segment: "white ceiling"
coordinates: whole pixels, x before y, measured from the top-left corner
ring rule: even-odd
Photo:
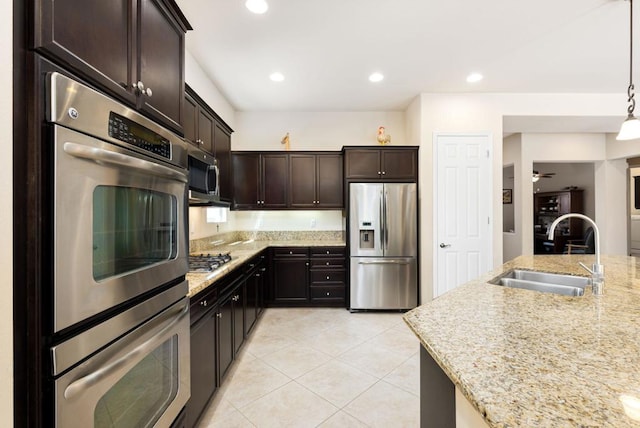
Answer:
[[[176,0],[195,30],[187,34],[187,48],[236,110],[243,111],[279,110],[294,111],[403,111],[416,95],[423,92],[554,92],[619,93],[625,98],[628,76],[629,2],[621,0],[405,0],[268,0],[269,10],[265,15],[253,15],[244,6],[244,0]],[[464,80],[472,71],[481,72],[486,78],[473,86]],[[374,85],[366,79],[374,70],[385,74],[385,80]],[[280,83],[271,82],[267,76],[274,71],[281,71],[287,79]]]

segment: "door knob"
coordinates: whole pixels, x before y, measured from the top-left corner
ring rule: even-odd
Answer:
[[[451,246],[451,244],[440,243],[440,248],[447,248]]]

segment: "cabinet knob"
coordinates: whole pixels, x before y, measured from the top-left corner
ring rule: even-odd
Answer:
[[[328,280],[331,278],[328,276],[325,278]]]
[[[216,317],[220,319],[221,319],[223,314],[221,313],[216,313]]]
[[[384,171],[383,170],[382,175],[386,175],[386,172]]]
[[[251,263],[249,264],[250,268],[256,267],[255,266],[255,264]]]
[[[309,266],[309,264],[310,263],[306,262],[306,266]]]
[[[259,277],[262,275],[260,273],[256,273],[255,276],[255,277]]]
[[[137,83],[133,83],[133,88],[139,93],[143,95],[146,95],[150,97],[152,96],[152,92],[150,88],[145,88],[145,86],[142,81],[138,81]]]
[[[262,270],[260,271],[265,272],[266,271],[266,267],[264,267],[260,269]]]
[[[380,175],[381,175],[381,171],[378,171],[377,174]]]
[[[326,296],[330,296],[330,292],[326,292]]]
[[[330,264],[330,262],[326,262],[326,265],[329,266]]]
[[[204,300],[200,302],[201,306],[206,307],[207,307],[208,303],[207,304],[207,300]]]
[[[294,253],[291,251],[288,253],[291,255]]]
[[[327,249],[326,254],[330,254],[330,250],[329,252]]]

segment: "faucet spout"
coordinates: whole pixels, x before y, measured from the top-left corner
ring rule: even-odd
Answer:
[[[551,225],[548,234],[548,239],[553,240],[554,238],[554,232],[558,224],[564,220],[573,217],[582,219],[590,223],[594,230],[595,252],[595,263],[590,270],[583,262],[578,263],[592,275],[592,284],[593,294],[598,295],[603,294],[604,280],[604,268],[601,263],[600,254],[600,235],[598,227],[592,219],[582,214],[576,213],[570,213],[558,217]]]

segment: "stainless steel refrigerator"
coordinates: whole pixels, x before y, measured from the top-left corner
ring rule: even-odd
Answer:
[[[350,279],[350,310],[381,309],[409,309],[417,306],[418,285],[417,280],[417,189],[415,183],[351,183],[349,187]]]

